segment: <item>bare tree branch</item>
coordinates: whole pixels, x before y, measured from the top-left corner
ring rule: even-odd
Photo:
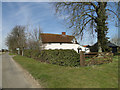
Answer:
[[[109,11],[115,14],[119,20],[120,20],[119,16],[112,10],[108,9],[105,10],[108,11]]]

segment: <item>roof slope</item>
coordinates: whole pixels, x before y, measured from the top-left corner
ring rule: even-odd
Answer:
[[[109,40],[109,43],[107,45],[111,47],[117,47],[117,44],[116,46],[113,42],[112,44]]]
[[[117,45],[114,45],[116,44],[109,42],[111,41],[108,41],[107,46],[112,47],[117,47]],[[98,43],[98,42],[93,45],[94,46],[98,44]]]
[[[52,34],[42,33],[41,34],[41,38],[43,43],[51,43],[49,42],[54,43],[59,43],[57,42],[62,43],[72,43],[72,40],[76,37],[68,35]]]

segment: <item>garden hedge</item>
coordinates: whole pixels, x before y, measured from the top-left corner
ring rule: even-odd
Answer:
[[[55,49],[57,50],[44,50],[40,51],[36,50],[26,50],[24,51],[24,55],[31,58],[34,58],[42,62],[47,62],[48,63],[60,65],[65,66],[79,66],[80,64],[80,56],[76,51],[72,50],[65,50],[59,49],[61,50]]]
[[[43,51],[35,50],[25,50],[24,52],[24,56],[26,56],[32,58],[33,58],[42,62],[46,62],[51,64],[55,64],[63,66],[80,66],[80,53],[79,55],[76,51],[72,50],[54,49],[56,50],[41,50]],[[90,58],[90,60],[85,60],[85,66],[93,65],[97,65],[101,64],[108,63],[112,62],[112,56],[110,52],[110,54],[108,53],[105,54],[104,52],[104,56],[101,58],[96,57],[94,58]]]

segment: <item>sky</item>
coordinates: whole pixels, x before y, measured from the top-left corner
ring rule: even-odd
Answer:
[[[2,35],[0,35],[0,48],[7,48],[7,46],[5,44],[6,38],[7,36],[16,25],[30,25],[34,27],[40,26],[41,29],[43,33],[47,33],[60,34],[63,32],[66,32],[66,34],[71,35],[72,35],[71,30],[67,28],[65,23],[64,18],[66,16],[58,16],[55,14],[55,10],[52,4],[53,3],[47,2],[2,2],[2,7],[0,2],[0,7],[2,10],[2,15],[0,15],[1,18],[2,16],[2,22],[0,22],[1,28],[2,26],[2,32],[0,28],[0,31]],[[111,37],[112,37],[118,34],[117,32],[118,28],[116,28],[113,22],[115,21],[113,20],[114,21],[109,21],[109,23],[108,27],[110,28],[109,31],[108,36]],[[88,34],[86,33],[84,40],[80,41],[80,44],[84,45],[89,44],[91,44],[91,41]],[[96,41],[94,38],[94,42]]]

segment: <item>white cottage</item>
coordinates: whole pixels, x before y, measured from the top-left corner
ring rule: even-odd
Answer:
[[[81,51],[85,51],[86,53],[90,52],[89,48],[85,47],[82,46],[78,44],[76,38],[74,36],[66,35],[66,32],[62,32],[62,34],[55,34],[41,33],[41,37],[42,43],[44,47],[44,49],[73,49],[78,53]]]

